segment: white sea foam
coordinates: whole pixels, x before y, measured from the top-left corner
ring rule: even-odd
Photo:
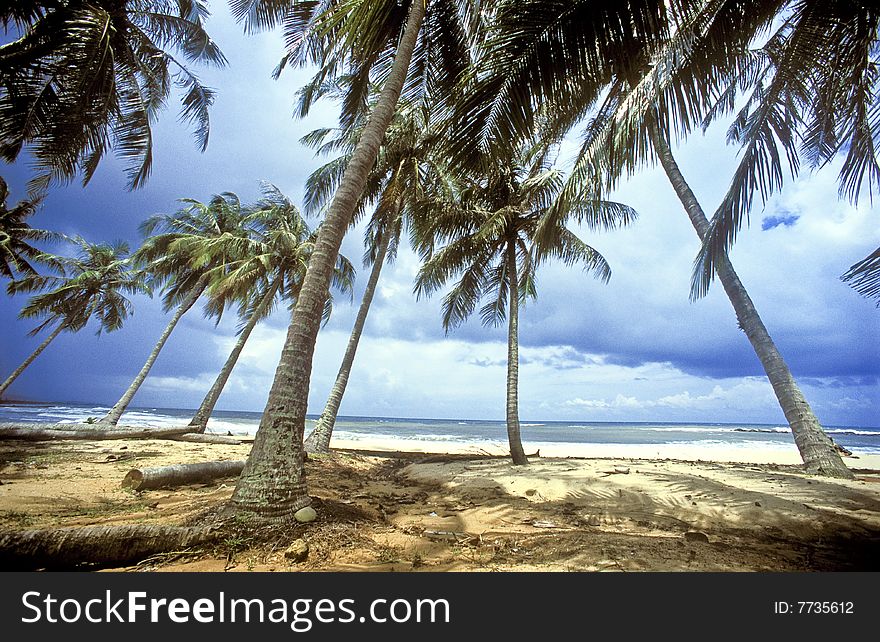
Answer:
[[[861,430],[853,429],[830,429],[825,431],[826,433],[833,434],[846,434],[855,435],[872,436],[876,436],[880,435],[880,431]]]

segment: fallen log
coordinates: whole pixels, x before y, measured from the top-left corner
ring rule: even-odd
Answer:
[[[231,460],[184,464],[177,464],[166,466],[130,470],[122,481],[122,488],[134,490],[144,490],[208,482],[221,478],[240,475],[245,463],[245,460]]]
[[[0,534],[0,569],[9,570],[68,569],[85,566],[100,567],[129,565],[155,554],[210,543],[218,537],[218,531],[207,528],[189,528],[140,524],[136,525],[93,526],[74,528],[46,529],[13,532]]]
[[[242,443],[239,439],[229,436],[188,432],[184,434],[168,437],[165,439],[177,441],[196,443],[220,444],[227,445],[239,445]]]
[[[98,440],[167,438],[188,433],[189,429],[184,427],[178,428],[115,428],[111,429],[88,427],[84,424],[37,424],[32,426],[20,424],[8,424],[0,424],[0,439],[37,441],[70,440]]]

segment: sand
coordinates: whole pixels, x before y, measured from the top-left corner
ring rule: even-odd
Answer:
[[[424,571],[728,571],[877,570],[880,529],[880,456],[845,459],[856,472],[856,480],[832,480],[803,474],[789,450],[704,449],[694,446],[578,446],[559,451],[543,444],[528,467],[514,467],[505,457],[487,458],[486,449],[501,454],[504,446],[460,446],[457,454],[412,453],[413,441],[334,442],[335,453],[311,457],[307,465],[308,484],[319,516],[316,522],[279,530],[270,540],[231,536],[211,548],[189,550],[147,560],[134,569],[188,571]],[[0,443],[0,530],[121,523],[191,524],[206,521],[230,498],[236,479],[137,493],[121,489],[120,482],[130,468],[185,462],[246,458],[250,446],[208,445],[152,440],[128,440],[111,442]],[[310,545],[309,559],[295,564],[282,555],[287,545],[300,537]],[[420,444],[426,451],[443,452],[450,444]]]

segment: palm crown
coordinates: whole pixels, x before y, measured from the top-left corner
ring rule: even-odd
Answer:
[[[26,220],[34,214],[42,199],[38,197],[22,201],[10,209],[7,204],[9,193],[5,180],[0,176],[0,275],[12,279],[19,275],[32,275],[38,273],[32,264],[38,261],[43,252],[32,244],[32,242],[56,239],[60,236],[55,233],[30,227]]]
[[[207,204],[193,199],[180,199],[184,206],[173,214],[156,214],[142,223],[141,232],[147,238],[133,257],[146,270],[153,285],[162,285],[164,293],[163,302],[166,311],[178,305],[195,291],[206,288],[210,279],[218,280],[217,270],[224,271],[228,262],[239,257],[246,247],[247,229],[245,225],[246,212],[237,195],[228,192],[213,197]],[[226,303],[209,302],[205,311],[210,316],[221,316]]]
[[[247,230],[246,237],[237,240],[234,256],[220,238],[206,240],[198,245],[198,261],[216,265],[208,273],[210,284],[208,309],[218,313],[224,302],[238,301],[242,318],[258,313],[261,319],[271,313],[273,306],[266,306],[261,310],[259,304],[270,290],[274,289],[284,301],[295,301],[302,286],[302,280],[314,247],[315,232],[311,230],[297,207],[275,185],[263,183],[262,198],[243,212],[242,226]],[[351,292],[354,278],[354,268],[345,256],[339,256],[332,280],[332,285],[342,292]],[[333,296],[327,298],[324,313],[325,319],[329,317]]]
[[[196,141],[203,151],[208,143],[209,120],[208,110],[215,96],[188,67],[189,62],[224,65],[226,59],[202,27],[208,13],[204,0],[70,0],[27,2],[13,0],[0,14],[4,26],[14,25],[22,36],[0,48],[0,156],[12,163],[28,144],[39,167],[49,173],[41,178],[69,180],[82,171],[84,184],[90,180],[104,154],[112,147],[126,163],[130,188],[141,187],[152,169],[152,137],[151,124],[176,85],[183,90],[181,118],[194,124]]]
[[[470,177],[452,194],[433,193],[419,204],[423,215],[415,217],[416,235],[425,262],[417,277],[415,289],[419,296],[433,294],[458,273],[462,276],[443,301],[443,325],[447,330],[458,325],[468,318],[485,295],[492,298],[480,309],[483,324],[499,325],[505,318],[513,269],[520,288],[515,293],[521,299],[535,295],[535,269],[539,262],[555,257],[570,265],[580,263],[602,280],[610,279],[610,268],[600,253],[582,241],[564,225],[562,218],[552,216],[554,203],[564,183],[561,172],[549,166],[544,149],[524,150],[518,159],[488,171],[480,178]],[[625,205],[584,200],[572,204],[569,214],[595,227],[613,227],[628,224],[637,214]]]
[[[20,312],[22,318],[45,318],[31,333],[37,332],[50,325],[61,322],[68,331],[79,331],[93,318],[98,321],[97,334],[118,330],[132,311],[132,305],[126,295],[150,294],[150,289],[146,283],[144,274],[133,268],[127,243],[91,245],[79,236],[73,239],[79,250],[75,257],[43,255],[40,259],[57,271],[57,275],[30,275],[9,284],[8,291],[15,294],[38,292]]]

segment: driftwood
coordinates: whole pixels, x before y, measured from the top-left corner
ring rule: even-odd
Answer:
[[[84,424],[7,424],[0,424],[0,439],[38,441],[47,441],[68,439],[79,440],[96,440],[168,438],[185,434],[190,430],[184,427],[178,428],[117,428],[109,429],[101,427],[94,427]]]
[[[185,464],[177,464],[166,466],[130,470],[121,483],[123,489],[144,490],[208,482],[220,478],[236,476],[240,474],[245,464],[244,460],[232,461],[219,461]]]
[[[185,434],[168,437],[165,439],[176,441],[199,443],[234,445],[241,445],[241,440],[230,436],[187,432]]]
[[[4,570],[68,569],[80,566],[117,566],[131,564],[155,554],[175,550],[179,550],[213,541],[218,537],[218,531],[205,528],[188,528],[140,524],[136,525],[92,526],[87,527],[32,530],[0,534],[0,567]]]

